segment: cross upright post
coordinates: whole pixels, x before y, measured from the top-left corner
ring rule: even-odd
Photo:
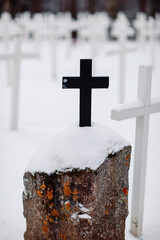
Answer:
[[[63,81],[62,86],[64,89],[71,88],[79,88],[80,90],[80,115],[79,126],[82,127],[87,126],[91,126],[91,93],[92,88],[108,88],[109,86],[109,77],[92,77],[92,60],[90,59],[81,59],[80,62],[80,77],[63,77]]]
[[[122,20],[121,25],[119,25],[115,27],[113,27],[112,32],[111,32],[114,37],[118,38],[119,43],[120,45],[118,49],[109,49],[107,50],[107,54],[110,55],[119,54],[119,85],[118,90],[119,88],[118,100],[120,104],[124,102],[125,94],[125,71],[126,53],[132,52],[136,50],[138,48],[134,47],[126,47],[126,41],[127,37],[132,36],[133,36],[134,32],[134,31],[130,26],[126,25],[123,19]]]
[[[136,117],[136,126],[135,149],[134,169],[133,180],[132,204],[131,217],[131,225],[130,230],[132,234],[136,237],[140,237],[142,235],[144,203],[145,187],[146,174],[147,160],[148,133],[149,129],[149,118],[151,113],[155,113],[160,112],[160,98],[156,99],[151,99],[151,90],[152,70],[152,66],[140,66],[139,71],[138,96],[138,100],[134,102],[130,103],[122,104],[113,109],[111,113],[111,118],[115,120],[122,120]]]

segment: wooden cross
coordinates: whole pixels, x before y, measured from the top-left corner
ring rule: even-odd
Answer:
[[[146,171],[147,157],[148,134],[149,128],[149,115],[152,113],[160,112],[160,98],[151,100],[151,85],[152,71],[152,67],[148,66],[149,67],[140,66],[139,73],[138,99],[138,100],[132,103],[128,104],[122,104],[113,109],[111,113],[111,118],[117,120],[122,120],[131,118],[136,117],[136,127],[135,150],[134,168],[133,183],[132,203],[131,222],[131,227],[130,231],[134,236],[139,237],[142,235],[143,217],[145,185]]]
[[[82,127],[87,126],[91,126],[91,92],[92,88],[108,88],[109,86],[109,77],[92,77],[92,60],[90,59],[81,59],[80,62],[80,77],[63,77],[63,83],[62,87],[65,89],[70,88],[79,88],[80,90],[80,117],[79,126]]]

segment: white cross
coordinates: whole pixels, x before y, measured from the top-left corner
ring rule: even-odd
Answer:
[[[134,168],[133,183],[132,203],[131,220],[131,227],[130,231],[134,236],[138,237],[142,234],[143,218],[144,203],[145,185],[146,172],[147,154],[148,136],[149,122],[149,115],[152,113],[160,112],[160,99],[151,99],[151,88],[152,68],[151,66],[145,67],[147,66],[140,66],[139,70],[138,97],[137,101],[127,104],[122,104],[113,109],[111,113],[111,118],[117,120],[122,120],[136,117],[136,127],[135,150]]]
[[[14,56],[14,72],[12,84],[12,90],[11,107],[11,115],[10,126],[11,130],[17,130],[18,126],[18,117],[19,101],[19,97],[20,79],[20,63],[21,47],[20,38],[21,37],[17,36],[16,47],[15,45],[16,54]]]
[[[144,33],[145,35],[145,37],[149,37],[150,47],[151,63],[153,67],[155,64],[155,59],[156,45],[156,41],[154,41],[158,38],[159,34],[159,29],[156,25],[156,23],[153,17],[150,16],[147,22],[147,26]]]
[[[51,51],[52,70],[52,77],[55,81],[57,77],[57,58],[58,42],[57,27],[57,22],[55,16],[53,15],[49,15],[48,22],[49,37],[50,41]]]
[[[119,54],[119,85],[118,89],[119,89],[118,101],[119,103],[123,103],[124,102],[125,88],[125,56],[127,52],[135,51],[137,49],[136,47],[128,48],[125,47],[126,43],[126,40],[128,36],[133,36],[134,32],[134,30],[129,26],[121,25],[117,25],[116,27],[112,29],[112,34],[113,36],[118,38],[120,46],[118,50],[116,49],[111,50],[107,50],[107,54],[111,55],[114,54]]]
[[[137,34],[137,39],[139,43],[139,48],[140,50],[144,50],[145,37],[144,35],[146,34],[144,34],[146,27],[147,21],[146,16],[147,18],[146,14],[142,13],[138,13],[136,18],[133,22],[134,27],[136,28]]]
[[[9,42],[10,38],[9,33],[12,23],[12,21],[10,13],[6,12],[5,11],[2,15],[0,23],[0,28],[1,34],[4,40],[4,45],[6,49],[9,47]]]
[[[3,54],[0,54],[0,60],[13,60],[13,71],[14,69],[12,76],[12,89],[11,106],[11,110],[10,129],[13,130],[17,130],[18,126],[18,117],[19,99],[19,94],[20,76],[20,66],[21,58],[24,59],[37,58],[39,57],[36,52],[27,53],[21,53],[21,44],[20,35],[18,32],[15,39],[15,52],[7,52]]]

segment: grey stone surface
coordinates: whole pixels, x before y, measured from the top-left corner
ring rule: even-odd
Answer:
[[[49,175],[45,173],[41,173],[37,172],[33,174],[29,172],[24,174],[24,181],[25,189],[23,193],[24,213],[27,224],[27,229],[24,235],[25,240],[40,240],[44,239],[55,240],[110,240],[125,240],[125,221],[128,214],[128,173],[130,162],[131,147],[128,146],[113,155],[109,155],[108,157],[98,169],[94,171],[90,169],[82,170],[74,169],[69,172],[55,172]]]

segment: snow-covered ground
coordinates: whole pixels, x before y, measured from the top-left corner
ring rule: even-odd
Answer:
[[[79,94],[77,89],[68,90],[62,90],[62,76],[79,76],[80,58],[91,58],[91,52],[88,43],[78,43],[70,46],[70,51],[68,51],[69,44],[64,41],[59,41],[57,48],[57,79],[52,79],[52,70],[51,53],[50,45],[45,41],[41,46],[41,55],[40,59],[22,60],[21,67],[20,95],[19,118],[19,131],[9,131],[10,119],[11,95],[11,87],[7,85],[6,63],[1,61],[0,64],[0,162],[0,185],[1,189],[0,200],[0,240],[22,240],[26,227],[23,215],[22,193],[23,191],[23,176],[24,170],[30,159],[36,150],[47,140],[56,133],[78,122],[79,106]],[[113,44],[108,43],[99,47],[99,52],[93,60],[93,74],[99,76],[110,76],[110,85],[109,89],[100,89],[92,90],[92,121],[104,124],[104,125],[113,129],[123,136],[133,147],[130,172],[129,213],[126,224],[126,240],[136,239],[129,233],[132,186],[132,178],[134,155],[135,119],[127,120],[119,122],[111,120],[110,115],[111,109],[117,105],[118,94],[119,60],[118,55],[106,56],[106,48]],[[160,240],[160,173],[159,149],[160,133],[160,113],[151,115],[150,120],[146,189],[144,212],[143,240]],[[137,51],[126,54],[126,102],[135,100],[137,96],[138,66],[141,64],[150,64],[150,49],[148,43],[142,52]],[[158,43],[156,48],[155,57],[155,66],[153,70],[152,93],[152,97],[160,97],[160,44]],[[24,45],[25,49],[29,46]]]

